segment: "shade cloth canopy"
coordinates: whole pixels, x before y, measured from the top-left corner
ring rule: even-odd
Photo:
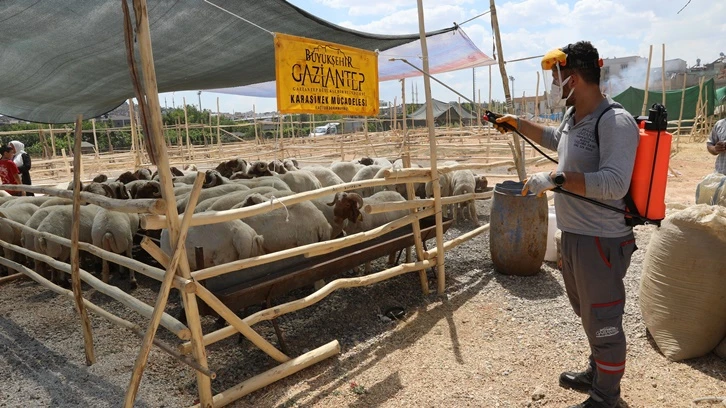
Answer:
[[[134,95],[126,60],[121,3],[117,0],[98,0],[91,2],[83,0],[17,0],[0,4],[0,114],[24,120],[51,123],[71,123],[79,113],[86,118],[96,117],[113,109]],[[364,33],[334,25],[281,0],[214,0],[215,4],[250,21],[254,26],[200,0],[148,0],[148,11],[159,92],[225,88],[269,82],[275,78],[273,31],[338,43],[363,49],[383,51],[418,40],[418,35],[381,35]],[[426,35],[462,36],[455,25]],[[455,54],[456,60],[469,57]]]

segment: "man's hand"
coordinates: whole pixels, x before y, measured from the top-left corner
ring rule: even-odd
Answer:
[[[714,149],[718,155],[719,154],[725,152],[726,152],[726,142],[722,141],[719,141],[714,145]]]
[[[550,172],[540,172],[532,175],[526,180],[521,194],[524,196],[530,191],[538,197],[541,197],[546,191],[554,189],[556,186],[552,180],[550,176]]]
[[[500,117],[496,119],[496,121],[492,123],[496,130],[503,134],[509,132],[513,129],[518,129],[519,125],[519,118],[514,115],[508,114]]]

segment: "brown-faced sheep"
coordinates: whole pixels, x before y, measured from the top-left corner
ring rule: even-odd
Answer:
[[[303,168],[303,171],[307,171],[313,174],[317,178],[320,183],[322,187],[327,187],[337,185],[345,183],[334,171],[328,168],[315,166]]]
[[[277,176],[288,185],[290,190],[297,193],[314,190],[322,188],[321,183],[313,173],[303,170],[290,172]]]
[[[268,169],[275,172],[279,174],[284,174],[288,172],[288,171],[283,162],[284,161],[278,160],[274,160],[268,163]]]
[[[261,161],[257,161],[248,167],[247,172],[248,175],[254,177],[263,177],[276,175],[269,168],[267,163]]]
[[[103,174],[100,174],[98,175],[92,179],[93,182],[100,183],[107,181],[108,179],[107,175]]]
[[[234,173],[241,172],[246,173],[248,167],[248,163],[244,159],[236,158],[221,163],[214,169],[217,171],[224,177],[230,178]]]
[[[101,208],[96,214],[92,223],[91,236],[93,245],[108,251],[118,254],[126,254],[127,258],[132,258],[133,237],[139,228],[139,218],[138,214],[122,213],[111,211]],[[108,283],[109,279],[109,266],[107,260],[102,259],[102,278],[103,282]],[[137,287],[134,271],[129,269],[129,280],[132,290]]]
[[[138,178],[135,173],[130,171],[126,171],[117,177],[116,181],[120,182],[124,184],[127,184],[132,181],[137,180],[138,180]]]

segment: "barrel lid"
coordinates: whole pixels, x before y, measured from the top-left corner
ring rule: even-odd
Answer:
[[[506,195],[515,196],[521,196],[522,190],[524,186],[524,183],[510,180],[506,180],[501,183],[497,183],[494,188],[494,192]],[[533,192],[528,192],[526,196],[534,196]]]

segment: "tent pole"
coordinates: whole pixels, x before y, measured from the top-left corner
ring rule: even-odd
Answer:
[[[676,134],[677,134],[676,143],[676,153],[680,152],[679,151],[679,143],[681,132],[682,120],[684,105],[686,86],[687,74],[684,72],[683,77],[682,92],[680,106],[680,110],[678,122],[678,126]]]
[[[445,289],[445,279],[443,225],[441,195],[437,165],[437,151],[435,130],[434,126],[431,87],[429,76],[429,66],[427,42],[424,23],[423,0],[417,0],[419,30],[423,62],[423,70],[425,74],[423,77],[426,102],[426,117],[428,130],[430,153],[430,162],[432,182],[432,187],[434,194],[434,205],[436,228],[436,247],[439,251],[436,257],[437,271],[437,290],[440,295],[444,293]]]

